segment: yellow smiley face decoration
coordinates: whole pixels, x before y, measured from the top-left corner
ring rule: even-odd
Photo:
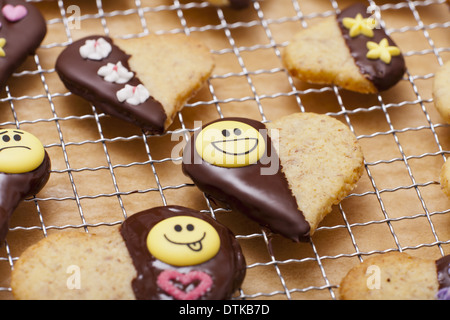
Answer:
[[[195,142],[195,146],[197,153],[201,156],[204,161],[217,166],[231,168],[244,167],[256,163],[264,155],[266,148],[265,140],[259,131],[246,123],[237,121],[226,120],[213,123],[205,127],[197,136]]]
[[[45,156],[45,151],[43,146],[39,139],[33,135],[22,130],[12,129],[0,129],[0,172],[13,174],[31,172],[41,165]]]
[[[220,248],[220,238],[214,227],[207,222],[201,219],[189,216],[175,216],[161,221],[154,226],[147,235],[147,246],[150,253],[156,258],[168,264],[180,267],[183,266],[190,266],[200,264],[209,260],[215,256]]]

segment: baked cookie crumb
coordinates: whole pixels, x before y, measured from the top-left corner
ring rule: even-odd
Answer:
[[[444,193],[446,196],[450,198],[450,161],[446,161],[442,167],[441,169],[440,176],[440,181],[441,189]]]

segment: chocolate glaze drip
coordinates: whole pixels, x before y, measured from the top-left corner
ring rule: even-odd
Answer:
[[[450,255],[448,255],[436,261],[437,271],[438,275],[439,289],[450,288]]]
[[[38,193],[42,189],[49,179],[51,166],[51,161],[46,151],[43,163],[35,170],[27,173],[17,174],[9,174],[0,172],[0,245],[3,244],[7,234],[9,226],[9,221],[15,209],[16,209],[20,202],[29,197]]]
[[[10,22],[0,13],[0,21],[1,25],[0,32],[0,38],[6,38],[6,44],[3,48],[6,54],[6,57],[0,57],[0,90],[2,90],[11,74],[25,61],[28,56],[34,54],[36,49],[38,48],[45,36],[47,31],[46,22],[38,9],[33,5],[21,0],[0,0],[0,11],[6,4],[17,5],[22,5],[26,7],[28,11],[28,15],[21,20],[16,22]]]
[[[108,114],[133,124],[151,133],[162,133],[167,116],[161,103],[157,101],[152,97],[143,103],[136,106],[130,104],[126,102],[121,103],[116,97],[116,93],[126,85],[106,82],[102,77],[97,74],[99,68],[110,63],[116,63],[121,61],[123,66],[131,71],[128,61],[131,57],[113,43],[112,39],[102,36],[90,36],[79,40],[68,46],[59,56],[56,63],[56,70],[63,83],[73,93],[82,97],[90,102],[104,112]],[[108,57],[100,61],[96,61],[82,58],[79,52],[80,47],[84,45],[86,40],[103,38],[112,44],[112,51]],[[143,84],[135,75],[127,84],[135,86]]]
[[[390,38],[382,28],[374,28],[374,37],[369,38],[361,34],[353,38],[349,36],[349,31],[343,24],[343,19],[347,17],[354,19],[359,12],[365,19],[370,16],[365,5],[361,4],[355,4],[342,11],[337,17],[337,21],[346,43],[350,50],[351,54],[354,59],[356,64],[359,68],[361,73],[369,79],[380,92],[388,89],[395,85],[400,80],[401,80],[406,70],[405,62],[402,55],[392,57],[392,61],[388,65],[379,59],[375,60],[366,57],[368,51],[367,46],[368,41],[379,43],[382,39],[387,38],[390,46],[396,46],[392,39]]]
[[[195,149],[195,139],[191,139],[184,150],[182,169],[185,175],[189,176],[200,190],[210,197],[251,218],[261,225],[294,241],[310,241],[310,226],[303,214],[298,208],[295,197],[289,187],[288,181],[281,169],[281,163],[279,163],[279,169],[275,175],[261,175],[261,170],[270,166],[273,161],[279,161],[277,153],[272,145],[270,137],[262,132],[267,132],[265,125],[257,121],[243,118],[226,118],[218,121],[228,120],[243,122],[259,130],[266,141],[267,151],[263,157],[256,164],[239,168],[226,168],[212,165],[204,161]]]
[[[168,206],[164,207],[158,207],[137,213],[126,219],[119,230],[125,242],[137,272],[137,277],[133,280],[132,286],[137,300],[165,300],[173,298],[157,286],[157,278],[160,273],[166,270],[177,270],[184,273],[197,270],[208,273],[213,280],[213,284],[209,291],[199,299],[206,300],[219,300],[231,298],[233,293],[239,288],[245,276],[246,270],[246,263],[240,247],[235,237],[230,230],[212,218],[197,211],[179,206]],[[180,215],[185,216],[191,216],[205,220],[215,228],[219,235],[221,243],[219,252],[211,259],[198,265],[181,267],[172,266],[161,261],[152,256],[147,248],[146,239],[149,232],[156,224],[164,219]]]
[[[235,9],[242,9],[248,7],[251,2],[251,0],[229,0],[230,2],[230,7],[231,7]]]

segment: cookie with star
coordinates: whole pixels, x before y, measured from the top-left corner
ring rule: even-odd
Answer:
[[[72,231],[53,233],[25,250],[15,264],[11,279],[11,286],[14,297],[19,300],[211,300],[223,300],[232,298],[243,282],[246,272],[246,262],[239,243],[233,233],[225,226],[207,214],[185,207],[171,205],[148,209],[129,216],[117,229],[113,229],[106,234],[100,234]]]
[[[308,83],[323,85],[335,85],[348,90],[366,94],[376,93],[390,89],[401,80],[406,70],[405,60],[400,49],[381,27],[375,18],[371,17],[365,5],[357,3],[343,10],[338,15],[326,18],[322,21],[298,32],[283,52],[283,62],[288,71],[295,77]]]

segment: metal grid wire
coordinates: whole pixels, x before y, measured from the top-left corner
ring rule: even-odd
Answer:
[[[200,34],[211,31],[222,31],[229,45],[225,48],[211,50],[215,56],[234,55],[240,68],[221,74],[213,74],[206,88],[211,98],[188,103],[185,109],[199,109],[210,106],[216,110],[216,117],[224,117],[223,109],[230,103],[253,102],[262,122],[270,121],[266,113],[265,101],[280,98],[290,98],[295,100],[299,111],[307,111],[304,101],[307,96],[312,94],[319,99],[323,95],[333,95],[339,108],[336,112],[325,112],[331,116],[341,118],[350,128],[361,142],[387,137],[392,138],[398,151],[398,156],[386,157],[381,150],[378,159],[365,161],[366,181],[374,190],[351,193],[345,201],[362,202],[368,197],[375,197],[377,209],[381,217],[354,222],[344,204],[338,205],[336,210],[343,221],[333,226],[323,225],[317,230],[317,234],[335,230],[343,230],[350,239],[352,250],[328,254],[321,249],[325,244],[313,237],[306,255],[293,252],[291,256],[277,256],[271,242],[269,234],[264,231],[247,234],[236,234],[241,244],[254,239],[263,240],[268,258],[263,261],[249,261],[248,274],[252,271],[264,275],[263,268],[270,268],[276,275],[274,282],[279,283],[274,287],[267,287],[249,292],[242,288],[235,299],[296,299],[302,297],[301,293],[321,293],[320,298],[336,299],[339,278],[330,276],[332,267],[327,267],[328,262],[354,258],[361,261],[370,255],[392,251],[412,251],[424,248],[436,248],[442,256],[450,238],[440,236],[433,218],[437,216],[449,217],[450,209],[434,210],[423,194],[426,188],[433,187],[436,191],[440,185],[435,176],[431,180],[417,179],[414,166],[430,158],[441,158],[442,164],[446,159],[446,152],[439,130],[445,130],[449,125],[435,121],[429,113],[433,99],[422,91],[421,81],[433,81],[434,73],[415,75],[408,70],[403,80],[413,91],[415,99],[395,102],[385,101],[384,95],[376,95],[376,103],[369,107],[349,107],[346,103],[346,97],[342,90],[334,86],[310,87],[304,90],[298,88],[295,81],[282,66],[255,68],[249,67],[244,55],[261,50],[272,50],[281,63],[281,52],[288,42],[277,43],[271,27],[288,23],[294,23],[306,29],[313,20],[333,15],[343,8],[343,4],[335,0],[329,0],[332,9],[324,12],[303,12],[303,4],[308,0],[291,0],[292,16],[267,18],[263,1],[253,1],[249,9],[256,18],[250,21],[230,21],[228,9],[216,8],[205,1],[153,1],[136,0],[129,8],[111,11],[105,10],[105,3],[101,0],[96,0],[97,13],[83,14],[83,2],[79,2],[81,12],[78,22],[99,21],[105,35],[110,35],[109,18],[138,16],[142,32],[123,34],[123,39],[144,35],[154,32],[159,34],[170,33]],[[6,87],[6,95],[0,101],[4,108],[9,105],[12,119],[2,122],[0,126],[31,127],[41,124],[51,124],[56,127],[57,142],[44,145],[47,150],[61,149],[63,169],[52,169],[52,175],[64,175],[69,179],[72,195],[63,197],[56,193],[46,197],[36,197],[25,201],[37,214],[38,222],[28,226],[16,225],[11,227],[10,234],[19,234],[24,237],[35,231],[45,237],[50,230],[85,229],[87,233],[99,227],[118,226],[130,214],[123,197],[134,194],[159,194],[162,205],[171,204],[166,194],[196,187],[189,183],[166,185],[161,182],[157,165],[172,162],[179,162],[180,158],[154,158],[151,137],[143,133],[111,137],[103,132],[102,119],[108,117],[92,106],[92,113],[79,115],[73,114],[61,116],[56,106],[58,99],[72,96],[70,92],[53,92],[51,76],[56,72],[53,68],[44,66],[42,61],[45,51],[65,47],[73,41],[74,15],[68,11],[69,1],[57,0],[60,16],[46,20],[49,27],[57,27],[65,33],[65,40],[43,44],[38,54],[34,55],[34,65],[28,64],[26,70],[14,74],[12,78],[17,79],[29,76],[38,76],[44,89],[43,94],[14,96],[12,85]],[[411,32],[421,32],[429,45],[421,49],[404,52],[405,57],[432,56],[440,66],[444,63],[443,55],[450,52],[450,46],[442,47],[436,44],[432,35],[434,31],[450,34],[450,12],[446,22],[428,23],[423,21],[420,12],[421,8],[443,5],[445,0],[379,2],[372,0],[365,2],[373,7],[383,27],[385,23],[383,17],[386,12],[409,12],[415,21],[415,25],[387,29],[388,34],[395,35]],[[116,177],[118,170],[128,170],[135,167],[149,167],[156,183],[156,187],[123,191]],[[123,216],[111,221],[92,222],[85,216],[84,200],[98,201],[105,198],[117,200]],[[90,195],[80,192],[75,175],[79,173],[105,171],[109,173],[115,191]],[[432,239],[426,243],[404,245],[397,233],[396,222],[412,223],[418,219],[426,219],[425,228],[431,228]],[[112,164],[110,146],[112,142],[142,142],[147,159],[124,164]],[[419,213],[397,216],[386,206],[384,195],[397,193],[405,190],[414,192],[420,204]],[[47,204],[53,202],[74,202],[81,222],[50,225],[45,221]],[[387,226],[394,243],[391,247],[365,251],[365,244],[359,243],[357,232],[379,225]],[[72,165],[69,149],[87,145],[101,146],[107,165],[93,166]],[[91,120],[90,125],[96,127],[99,137],[95,140],[74,141],[66,136],[62,127],[66,121],[78,121]],[[390,111],[418,105],[427,122],[423,125],[398,127],[391,119]],[[404,150],[401,135],[413,132],[430,132],[433,138],[428,151],[417,155]],[[216,92],[215,81],[235,78],[244,80],[250,89],[249,96],[221,98]],[[255,82],[255,76],[280,74],[287,79],[290,88],[289,92],[260,93]],[[318,270],[319,280],[310,285],[299,286],[294,283],[288,270],[304,264],[313,264]],[[389,166],[400,165],[406,169],[408,179],[396,182],[394,186],[382,187],[378,185],[376,176],[381,166],[389,174]],[[355,126],[361,117],[370,117],[372,113],[381,113],[387,125],[387,130],[358,135]],[[17,110],[17,105],[23,102],[31,104],[40,100],[48,101],[49,113],[41,118],[31,120],[21,118]],[[145,14],[159,14],[176,13],[180,24],[179,28],[152,30]],[[262,28],[266,38],[264,42],[248,45],[237,42],[235,30],[249,30],[256,26]],[[218,23],[191,27],[185,14],[191,10],[205,10],[216,15]],[[6,241],[0,257],[0,264],[8,265],[1,270],[11,271],[19,257],[14,253],[15,239]],[[164,134],[160,138],[174,134],[180,134],[188,137],[196,128],[188,126],[181,112],[178,116],[179,128]],[[226,209],[214,206],[205,196],[204,212],[215,216],[228,214]],[[11,290],[6,281],[0,289],[5,298],[10,298]],[[44,1],[32,0],[38,5]],[[342,276],[346,270],[337,273]],[[248,281],[256,281],[254,276]]]

